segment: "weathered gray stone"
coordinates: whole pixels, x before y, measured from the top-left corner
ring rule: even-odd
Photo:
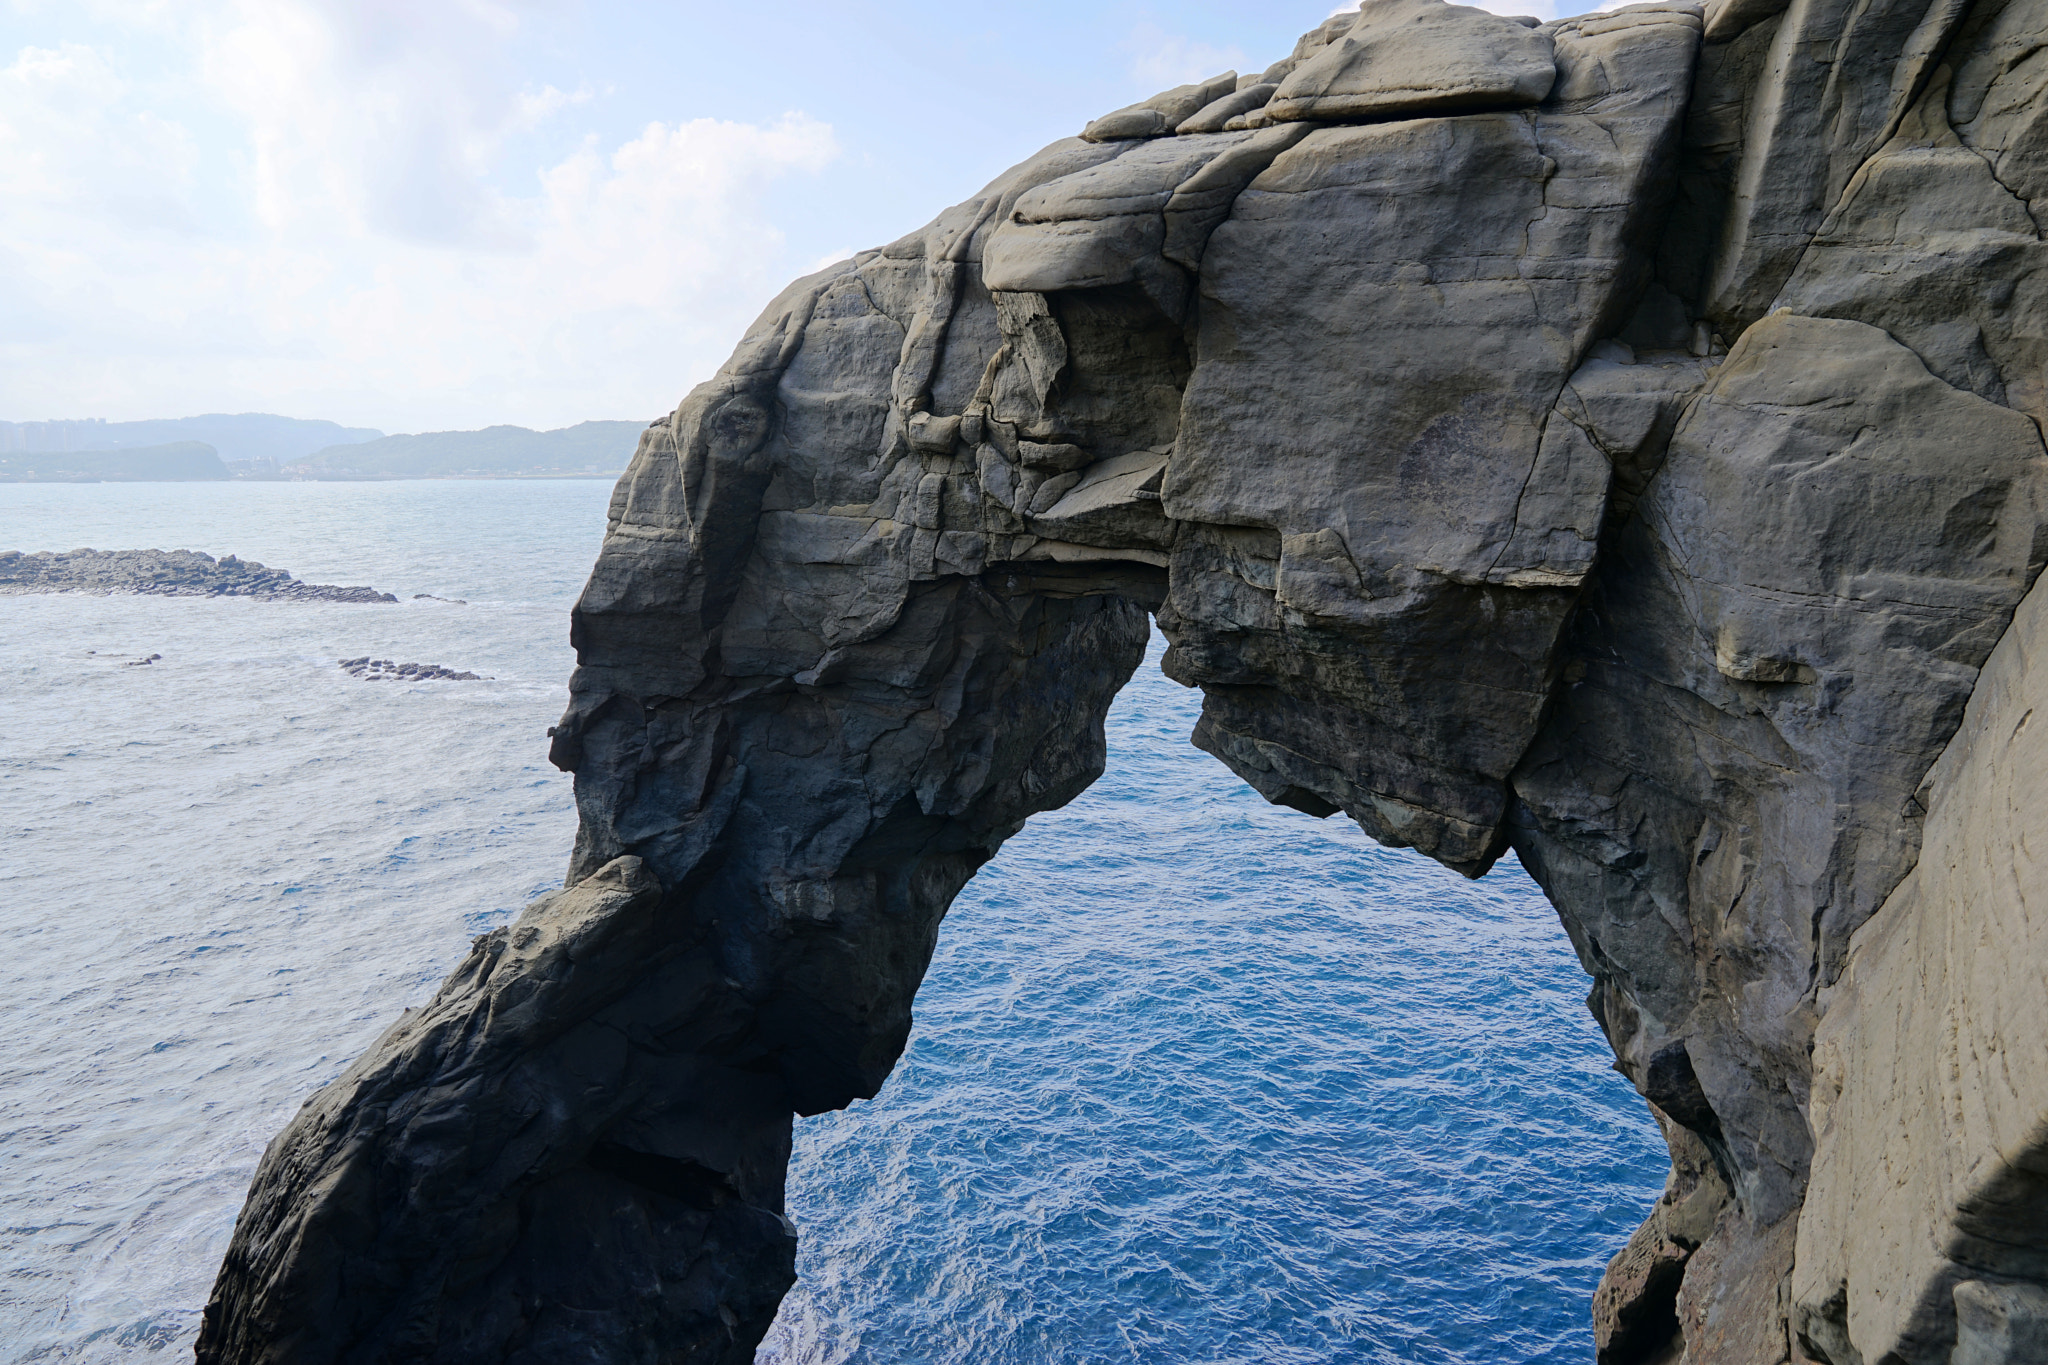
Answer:
[[[1168,461],[1168,451],[1138,451],[1100,461],[1071,476],[1075,481],[1026,521],[1032,532],[1049,540],[1083,543],[1110,548],[1147,548],[1167,552],[1173,544],[1173,530],[1162,513],[1160,486]]]
[[[1942,67],[1893,137],[1851,178],[1841,202],[1808,248],[1781,296],[1781,303],[1812,315],[1847,317],[1885,328],[1947,382],[2045,419],[2048,412],[2048,254],[2026,202],[1998,181],[1987,158],[1963,145],[1943,113],[1952,87],[1947,67]]]
[[[1306,59],[1324,48],[1347,31],[1356,23],[1358,15],[1356,9],[1334,13],[1319,26],[1301,37],[1288,57],[1276,62],[1258,77],[1258,83],[1279,84]]]
[[[1281,81],[1265,111],[1272,121],[1329,120],[1459,112],[1479,108],[1534,105],[1549,93],[1555,77],[1549,35],[1483,10],[1431,0],[1365,0],[1350,27],[1300,63]]]
[[[1701,308],[1731,337],[1768,309],[1809,242],[1862,164],[1884,143],[1917,96],[1966,8],[1966,0],[1792,0],[1774,20],[1751,97],[1732,113],[1739,121],[1711,256],[1702,284]],[[1730,20],[1716,23],[1717,36],[1731,27],[1734,13],[1756,25],[1772,7],[1729,6]]]
[[[1953,1293],[1958,1327],[1956,1348],[1949,1358],[1949,1365],[2008,1365],[2048,1359],[2048,1289],[2029,1283],[1994,1283],[1972,1280],[1958,1283]]]
[[[1696,1135],[1651,1105],[1672,1154],[1672,1169],[1661,1196],[1644,1223],[1611,1261],[1593,1300],[1592,1313],[1597,1365],[1634,1365],[1638,1362],[1667,1362],[1675,1359],[1670,1350],[1678,1330],[1679,1303],[1687,1266],[1694,1253],[1712,1238],[1729,1203],[1729,1191],[1712,1153]]]
[[[1271,82],[1256,82],[1218,99],[1178,125],[1175,131],[1181,134],[1220,132],[1244,116],[1264,107],[1279,86]]]
[[[1025,193],[990,237],[983,262],[983,282],[992,292],[1041,293],[1139,283],[1168,315],[1184,314],[1192,269],[1198,265],[1210,233],[1224,220],[1242,187],[1310,131],[1302,126],[1259,131],[1192,136],[1147,143],[1107,163],[1062,177]]]
[[[1201,261],[1201,322],[1179,444],[1163,488],[1167,516],[1191,525],[1178,544],[1164,627],[1173,643],[1168,672],[1206,690],[1200,743],[1269,797],[1352,815],[1377,837],[1477,871],[1499,854],[1507,772],[1526,748],[1550,693],[1558,636],[1588,562],[1608,491],[1604,460],[1560,431],[1545,444],[1551,409],[1577,362],[1641,283],[1629,264],[1637,211],[1664,167],[1697,34],[1680,22],[1603,36],[1594,58],[1573,32],[1558,36],[1558,101],[1527,115],[1501,113],[1318,130],[1282,156],[1242,194]],[[1411,667],[1424,638],[1432,667]],[[1642,185],[1625,199],[1603,186]],[[1546,482],[1528,498],[1539,463]]]
[[[2048,953],[2027,921],[2031,659],[2046,626],[2006,626],[2048,554],[2048,335],[2037,202],[2048,189],[2048,0],[1678,0],[1536,25],[1419,0],[1383,0],[1323,24],[1261,76],[1173,90],[1044,150],[921,231],[797,282],[767,308],[724,368],[642,438],[573,624],[579,663],[552,757],[577,775],[579,835],[566,891],[486,940],[446,988],[296,1119],[261,1167],[200,1342],[201,1361],[746,1360],[791,1271],[780,1184],[791,1118],[876,1093],[907,1038],[910,1002],[952,894],[1030,814],[1070,800],[1102,767],[1101,717],[1157,618],[1172,675],[1205,691],[1197,741],[1273,801],[1359,824],[1477,876],[1509,845],[1546,889],[1589,975],[1593,1014],[1668,1137],[1673,1179],[1594,1299],[1595,1346],[1604,1365],[1832,1365],[2036,1360],[2048,1221],[2039,1015]]]
[[[1706,384],[1712,368],[1704,359],[1669,354],[1636,356],[1633,352],[1605,343],[1570,378],[1546,431],[1546,442],[1559,430],[1559,417],[1576,429],[1563,435],[1576,441],[1581,435],[1606,458],[1612,470],[1609,507],[1622,518],[1630,514],[1662,462],[1671,435],[1689,399]]]
[[[2048,716],[2048,588],[2036,587],[1989,658],[1957,732],[1915,796],[1928,813],[1919,863],[1854,939],[1851,963],[1825,999],[1826,1014],[1817,1032],[1811,1120],[1817,1143],[1792,1289],[1808,1335],[1834,1334],[1868,1360],[1940,1365],[1950,1361],[2017,1362],[2048,1358],[2048,1083],[2048,870],[2034,848],[2048,801],[2048,727],[2033,724],[2037,708]],[[1974,1344],[1958,1342],[1957,1308],[1975,1304]],[[2020,1296],[1978,1280],[2020,1281]]]
[[[1238,77],[1234,71],[1205,81],[1177,87],[1091,122],[1081,135],[1084,140],[1095,142],[1158,137],[1170,134],[1182,123],[1235,90]]]
[[[2048,16],[2036,4],[2010,3],[1972,7],[1943,58],[1955,70],[1948,96],[1948,115],[1967,145],[1986,157],[2000,184],[2025,200],[2039,223],[2048,195],[2048,76],[2036,56],[2048,38]]]
[[[1600,565],[1578,620],[1567,681],[1541,736],[1513,776],[1517,852],[1557,902],[1595,984],[1593,1006],[1625,1072],[1654,1103],[1698,1091],[1691,1125],[1725,1163],[1746,1225],[1764,1245],[1800,1206],[1810,1145],[1802,1103],[1818,986],[1834,980],[1853,934],[1910,866],[1919,840],[1913,792],[1953,728],[1982,661],[2040,564],[2048,469],[2030,420],[1933,378],[1910,351],[1864,324],[1774,314],[1745,334],[1676,432],[1662,466]]]

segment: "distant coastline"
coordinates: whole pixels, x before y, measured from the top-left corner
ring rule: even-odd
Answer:
[[[479,473],[406,475],[331,475],[234,474],[215,479],[161,475],[15,474],[0,471],[0,484],[71,484],[209,482],[247,483],[308,483],[357,482],[559,480],[618,479],[624,470],[606,471]]]
[[[213,415],[115,424],[98,420],[22,423],[0,422],[0,483],[392,481],[416,479],[617,478],[630,461],[646,422],[592,421],[544,432],[505,424],[478,430],[396,435],[268,414]]]
[[[53,482],[224,481],[233,477],[214,446],[196,440],[140,448],[0,454],[0,482]]]

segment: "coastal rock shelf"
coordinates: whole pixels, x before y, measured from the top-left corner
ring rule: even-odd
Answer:
[[[2028,596],[2048,551],[2048,0],[1671,0],[1542,24],[1424,0],[1368,0],[1256,76],[1219,75],[1092,121],[921,230],[796,282],[770,305],[724,368],[642,436],[572,627],[580,662],[551,756],[575,776],[581,827],[565,887],[481,939],[453,977],[297,1115],[265,1155],[205,1316],[202,1362],[749,1360],[795,1270],[782,1190],[793,1120],[876,1094],[908,1039],[913,998],[952,896],[1032,814],[1067,802],[1103,771],[1103,715],[1158,622],[1169,676],[1204,695],[1194,741],[1278,805],[1335,816],[1478,877],[1511,847],[1549,895],[1591,981],[1590,1009],[1671,1147],[1670,1183],[1596,1295],[1591,1333],[1602,1365],[2039,1365],[2048,1335],[2048,888],[2032,855],[2048,609]]]
[[[0,552],[0,595],[65,593],[254,598],[264,600],[390,603],[399,599],[371,588],[310,584],[294,579],[289,572],[229,555],[217,560],[207,554],[185,550],[102,551],[83,549],[67,552]]]
[[[364,680],[413,682],[418,681],[459,681],[482,680],[479,675],[472,672],[451,670],[440,666],[414,663],[398,664],[390,660],[378,660],[363,656],[359,658],[339,661],[339,666],[351,675]]]

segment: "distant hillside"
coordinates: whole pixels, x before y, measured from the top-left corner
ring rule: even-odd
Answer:
[[[286,466],[285,474],[318,478],[381,478],[494,477],[554,474],[612,474],[624,470],[647,423],[627,421],[591,421],[561,429],[542,432],[505,424],[480,430],[390,436],[362,443],[333,446]]]
[[[204,442],[214,447],[221,460],[239,462],[268,459],[285,464],[334,446],[373,440],[384,434],[374,429],[345,427],[331,421],[298,419],[268,414],[211,414],[192,417],[119,422],[94,419],[35,422],[0,422],[0,455],[48,452],[95,452],[152,447],[179,442]]]
[[[0,482],[159,481],[193,481],[228,480],[231,476],[214,446],[201,442],[187,441],[134,449],[31,453],[0,453]]]

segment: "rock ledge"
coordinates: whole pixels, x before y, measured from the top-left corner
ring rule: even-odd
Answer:
[[[246,597],[265,600],[395,603],[396,596],[370,588],[312,584],[297,581],[289,572],[229,555],[216,560],[207,554],[185,550],[99,551],[87,548],[66,552],[0,552],[0,595],[74,593],[94,595],[129,594],[204,597]]]

